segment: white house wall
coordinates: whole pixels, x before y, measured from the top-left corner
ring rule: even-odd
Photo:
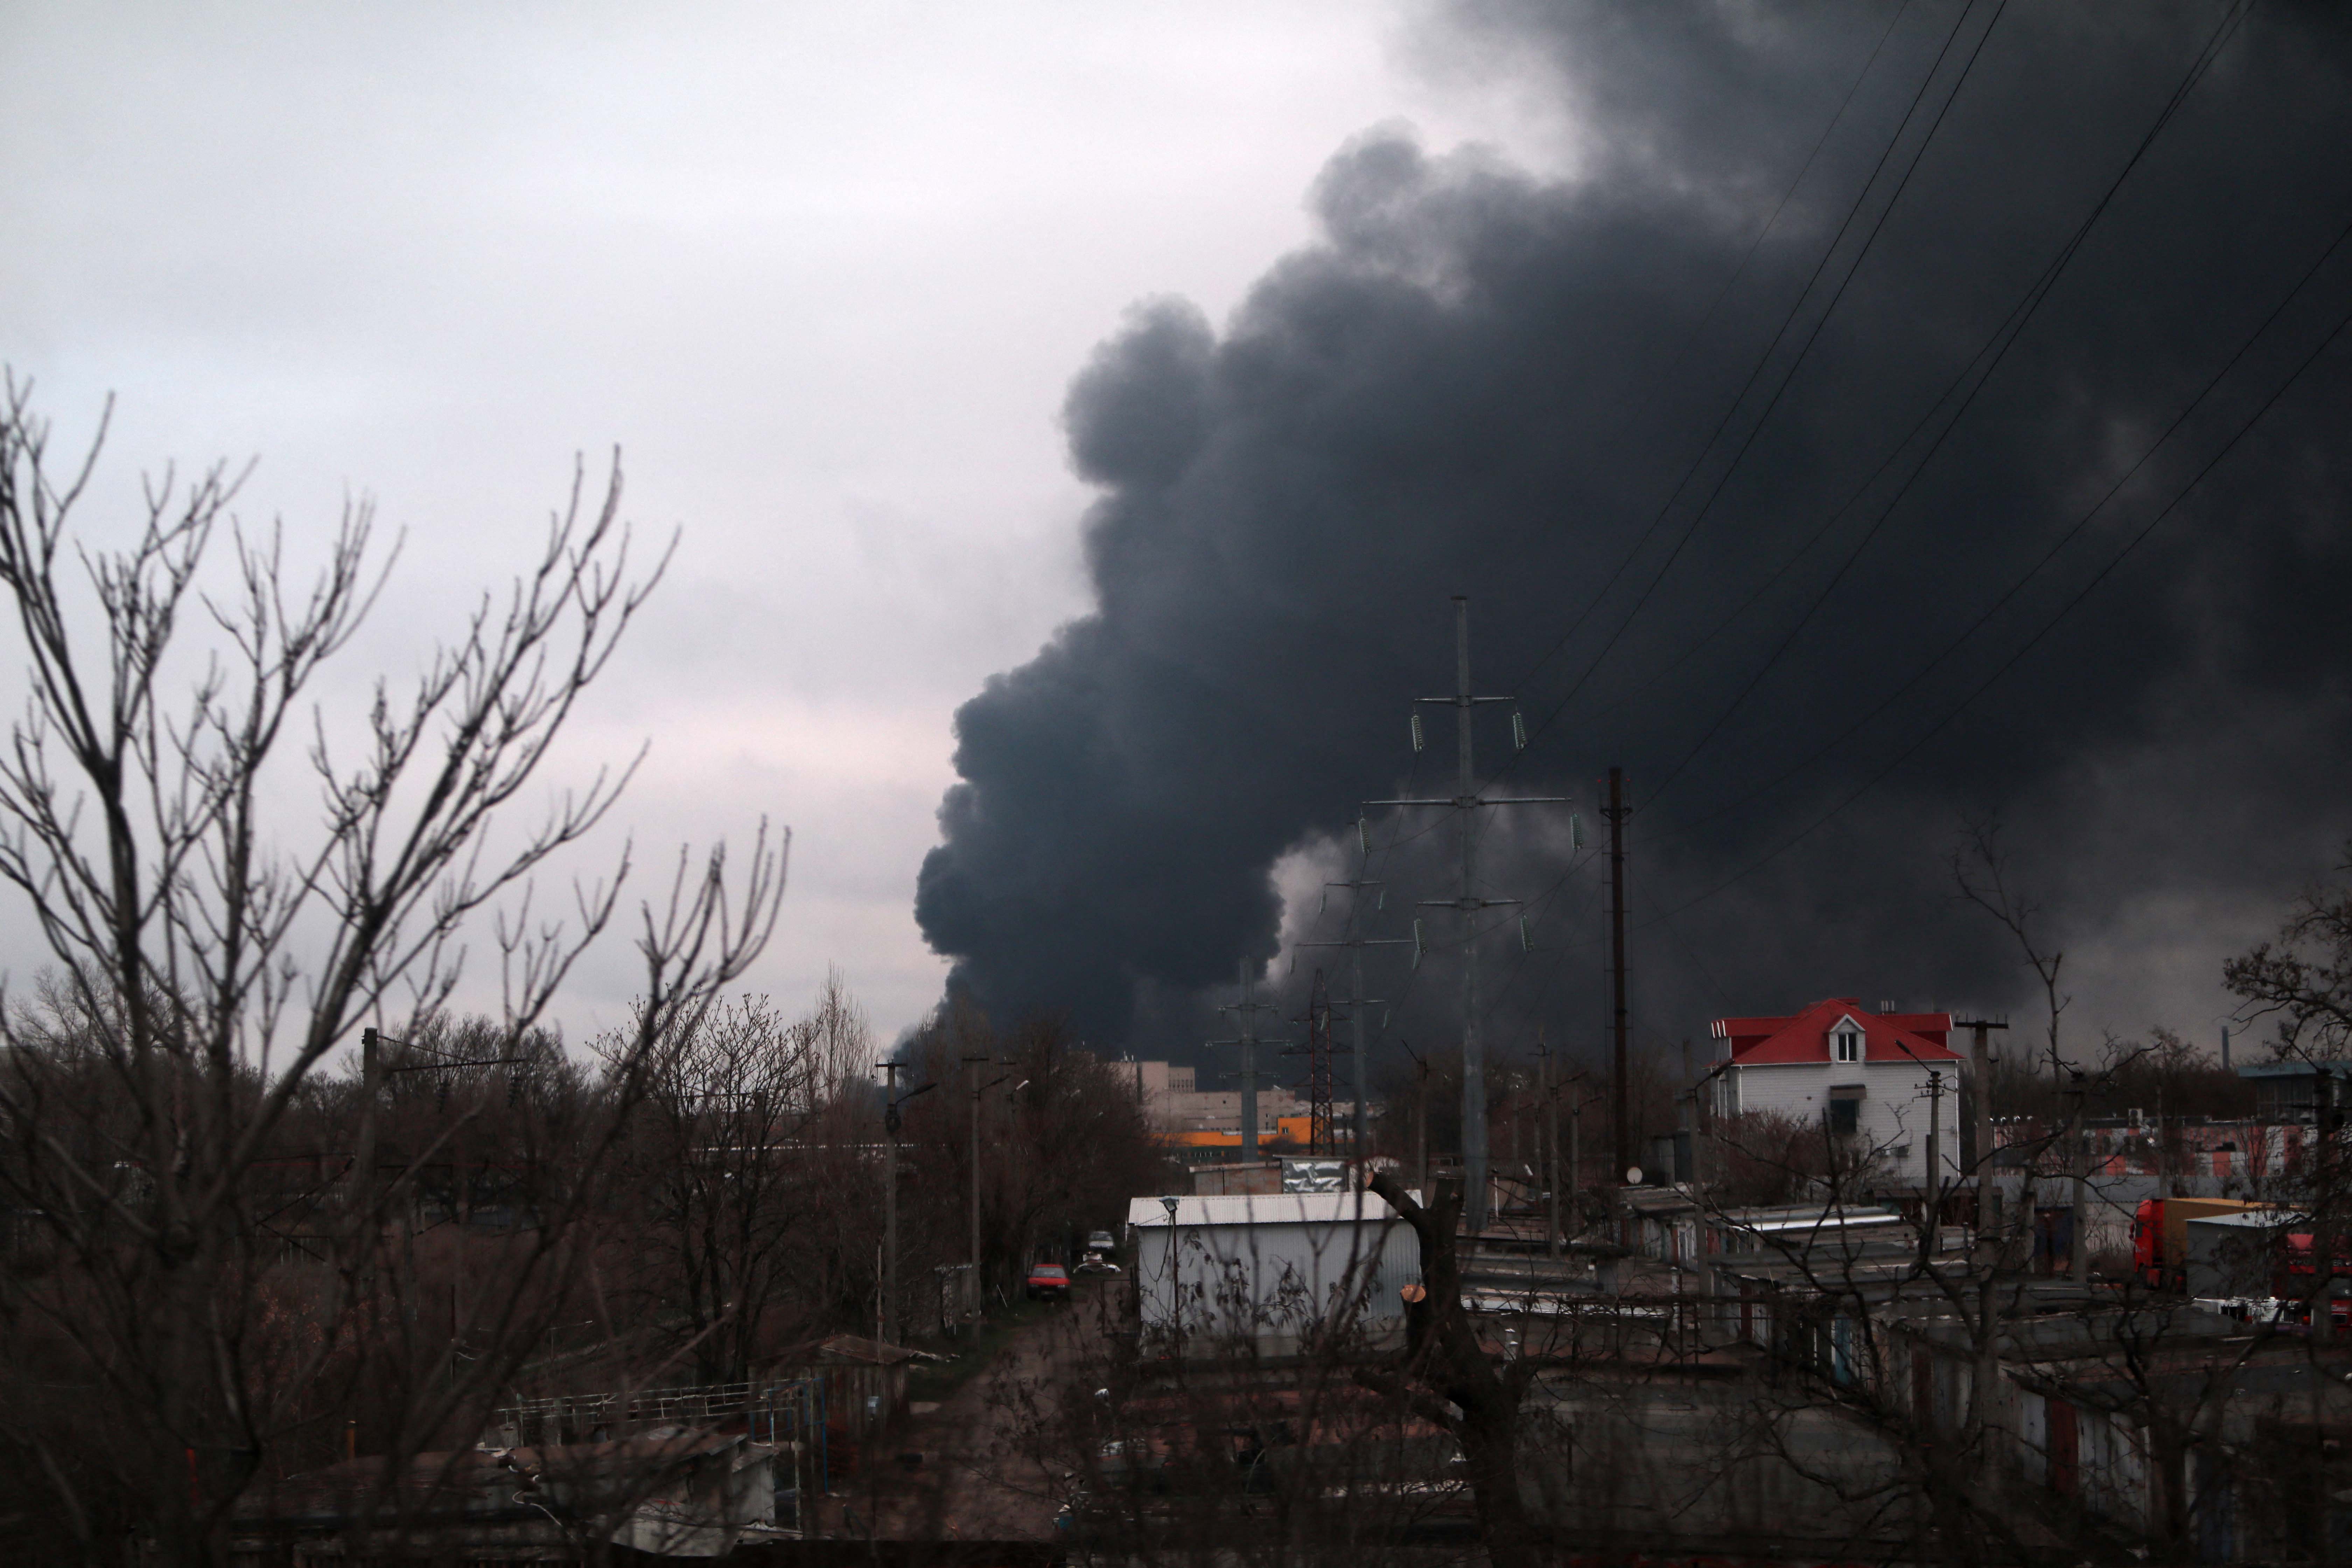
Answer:
[[[1852,1063],[1813,1062],[1732,1067],[1725,1076],[1735,1080],[1729,1099],[1738,1112],[1777,1113],[1813,1126],[1821,1123],[1832,1088],[1861,1083],[1865,1092],[1858,1114],[1858,1132],[1870,1147],[1882,1151],[1883,1168],[1897,1181],[1915,1185],[1925,1180],[1929,1110],[1928,1067],[1907,1061]],[[1943,1181],[1956,1182],[1960,1174],[1958,1063],[1937,1068],[1943,1074],[1941,1110]]]

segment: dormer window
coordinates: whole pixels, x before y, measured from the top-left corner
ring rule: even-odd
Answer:
[[[1863,1061],[1864,1048],[1864,1036],[1858,1026],[1849,1019],[1842,1022],[1832,1033],[1832,1058],[1840,1063],[1857,1063]]]

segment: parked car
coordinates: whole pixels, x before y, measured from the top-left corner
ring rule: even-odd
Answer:
[[[1096,1230],[1089,1233],[1086,1242],[1087,1249],[1107,1255],[1117,1250],[1118,1244],[1112,1234],[1105,1230]]]
[[[1032,1266],[1025,1279],[1024,1293],[1031,1300],[1067,1299],[1072,1289],[1068,1269],[1061,1265],[1042,1263]]]
[[[1075,1269],[1076,1275],[1087,1276],[1118,1274],[1121,1270],[1118,1265],[1107,1261],[1100,1251],[1088,1250]]]

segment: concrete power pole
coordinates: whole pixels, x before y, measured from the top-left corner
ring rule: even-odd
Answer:
[[[1955,1026],[1972,1031],[1969,1070],[1972,1080],[1971,1152],[1976,1183],[1975,1228],[1979,1239],[1991,1233],[1993,1201],[1996,1194],[1994,1152],[1990,1098],[1992,1059],[1988,1032],[2007,1029],[2007,1022],[1991,1018],[1955,1019]]]
[[[901,1107],[910,1100],[936,1087],[936,1083],[928,1083],[900,1097],[896,1091],[896,1074],[902,1064],[893,1061],[882,1063],[886,1076],[884,1126],[884,1173],[885,1235],[881,1262],[881,1300],[877,1315],[877,1342],[896,1342],[898,1298],[897,1282],[898,1257],[896,1182],[898,1139],[901,1124]]]
[[[1608,773],[1609,802],[1603,812],[1610,826],[1611,917],[1611,963],[1612,999],[1612,1128],[1615,1169],[1610,1179],[1612,1183],[1625,1180],[1624,1173],[1637,1163],[1633,1152],[1628,1094],[1628,1014],[1625,951],[1625,911],[1623,824],[1627,811],[1623,799],[1623,769],[1612,766]]]
[[[2063,1093],[2074,1103],[2072,1151],[2072,1236],[2069,1251],[2069,1275],[2076,1285],[2087,1283],[2089,1196],[2088,1167],[2090,1150],[2086,1114],[2087,1087],[2081,1070],[2068,1068],[2073,1081]]]
[[[891,1061],[883,1063],[886,1078],[885,1143],[884,1164],[885,1234],[881,1284],[882,1300],[877,1319],[877,1352],[882,1343],[896,1343],[896,1290],[898,1250],[896,1176],[898,1113],[895,1089],[898,1063]]]
[[[994,1065],[993,1058],[982,1055],[961,1058],[971,1079],[971,1125],[970,1208],[971,1259],[973,1271],[975,1299],[979,1289],[978,1276],[982,1262],[981,1100],[984,1089],[993,1085],[980,1082],[978,1073],[982,1067]]]
[[[1256,1050],[1261,1044],[1281,1046],[1290,1042],[1261,1039],[1255,1032],[1255,1016],[1260,1011],[1274,1011],[1274,1005],[1255,1000],[1254,982],[1248,960],[1241,961],[1237,968],[1240,1001],[1219,1009],[1236,1015],[1237,1038],[1208,1043],[1214,1047],[1238,1047],[1240,1051],[1241,1115],[1241,1157],[1244,1163],[1254,1163],[1257,1161],[1258,1131]]]
[[[1552,1082],[1552,1053],[1539,1030],[1537,1050],[1539,1067],[1539,1094],[1544,1111],[1544,1178],[1542,1185],[1546,1205],[1546,1254],[1556,1258],[1560,1251],[1559,1207],[1560,1179],[1557,1100],[1559,1087]]]
[[[1568,803],[1569,797],[1480,797],[1475,789],[1472,713],[1477,706],[1513,701],[1509,696],[1475,696],[1470,675],[1468,598],[1455,595],[1455,690],[1453,696],[1418,699],[1421,703],[1453,707],[1456,710],[1457,793],[1453,798],[1371,801],[1365,805],[1447,807],[1457,813],[1460,894],[1452,900],[1421,900],[1423,907],[1454,909],[1460,914],[1462,933],[1463,1154],[1465,1220],[1474,1235],[1486,1228],[1489,1168],[1484,1046],[1480,1033],[1476,917],[1486,909],[1518,905],[1520,900],[1482,899],[1475,892],[1475,813],[1484,806]],[[1525,749],[1524,721],[1513,716],[1514,749]],[[1421,748],[1421,729],[1417,714],[1412,726],[1415,750]]]
[[[1926,1141],[1927,1159],[1923,1216],[1932,1244],[1941,1223],[1942,1206],[1940,1104],[1943,1091],[1942,1072],[1930,1068],[1928,1089],[1929,1120]]]

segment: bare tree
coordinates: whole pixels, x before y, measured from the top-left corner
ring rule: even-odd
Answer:
[[[1459,1442],[1475,1497],[1482,1541],[1496,1568],[1517,1568],[1535,1560],[1535,1538],[1522,1489],[1519,1453],[1521,1404],[1540,1363],[1528,1357],[1500,1365],[1485,1344],[1465,1305],[1456,1242],[1461,1199],[1457,1186],[1424,1207],[1390,1171],[1376,1174],[1370,1188],[1394,1208],[1414,1232],[1420,1246],[1422,1275],[1418,1295],[1406,1305],[1403,1357],[1394,1372],[1367,1371],[1366,1382],[1404,1401],[1416,1415],[1451,1433]]]
[[[2352,1053],[2352,882],[2307,889],[2283,926],[2276,942],[2265,942],[2224,964],[2224,984],[2245,1001],[2249,1013],[2275,1020],[2279,1055],[2306,1060],[2338,1059]],[[2347,843],[2336,871],[2352,874],[2352,843]]]
[[[470,932],[488,923],[503,992],[499,1055],[514,1056],[584,949],[614,921],[627,868],[574,886],[568,912],[541,910],[533,879],[604,819],[635,764],[602,773],[519,831],[505,821],[662,573],[633,568],[617,462],[600,496],[579,471],[532,563],[504,595],[484,595],[408,689],[381,680],[354,726],[312,705],[313,684],[350,647],[381,585],[367,502],[351,503],[310,580],[288,564],[279,529],[249,533],[230,512],[241,476],[216,465],[185,484],[168,473],[146,486],[144,516],[120,546],[80,518],[105,432],[61,470],[25,385],[9,380],[0,409],[0,576],[29,666],[25,709],[0,753],[0,879],[17,891],[46,947],[63,1008],[50,1035],[0,1019],[16,1068],[5,1080],[11,1197],[53,1262],[0,1289],[0,1329],[10,1359],[47,1354],[79,1424],[0,1412],[0,1430],[45,1512],[84,1558],[110,1556],[130,1526],[166,1562],[219,1562],[237,1501],[305,1421],[304,1391],[341,1363],[394,1360],[403,1309],[407,1173],[379,1171],[382,1077],[364,1075],[340,1201],[319,1208],[314,1258],[295,1282],[301,1331],[281,1334],[284,1249],[257,1225],[256,1174],[286,1149],[322,1066],[365,1023],[405,1037],[454,994]],[[690,1030],[766,940],[782,891],[783,850],[764,830],[738,878],[721,851],[681,859],[638,923],[643,1001],[598,1123],[572,1130],[575,1180],[552,1191],[495,1299],[474,1307],[490,1340],[522,1344],[578,1258],[578,1221],[599,1199],[597,1150],[661,1053]],[[430,1383],[402,1373],[385,1463],[439,1440],[510,1363],[487,1356]]]
[[[745,1379],[755,1359],[840,1308],[813,1261],[825,1252],[817,1231],[840,1208],[870,1217],[874,1204],[841,1205],[841,1198],[870,1180],[851,1133],[862,1120],[849,1099],[865,1080],[870,1047],[863,1024],[835,970],[812,1015],[788,1023],[765,997],[740,997],[698,1019],[656,1063],[625,1148],[630,1201],[624,1214],[649,1266],[641,1289],[656,1321],[668,1321],[691,1352],[698,1382],[725,1383]],[[626,1036],[614,1063],[625,1070]]]

